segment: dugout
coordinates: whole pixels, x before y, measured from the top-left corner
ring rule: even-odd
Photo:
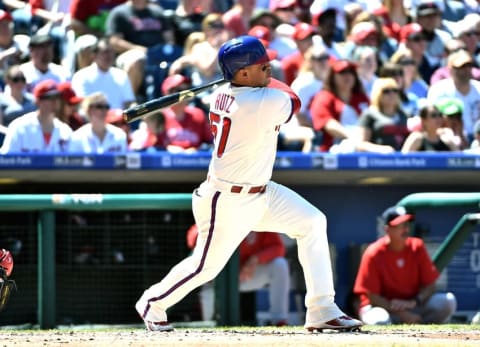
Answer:
[[[148,285],[155,283],[175,264],[189,253],[185,243],[185,232],[194,221],[190,211],[125,211],[56,211],[56,269],[57,324],[138,324],[139,320],[133,306],[138,297]],[[377,218],[386,207],[395,204],[408,194],[420,192],[470,192],[479,191],[477,159],[459,157],[437,164],[438,156],[431,162],[423,157],[414,157],[408,164],[402,155],[402,161],[388,161],[388,166],[366,170],[365,163],[383,165],[389,157],[354,156],[350,157],[314,156],[300,157],[296,154],[278,159],[274,179],[291,187],[327,214],[329,240],[335,249],[335,269],[337,301],[342,308],[347,309],[348,295],[354,274],[352,257],[355,247],[373,241],[378,235]],[[107,158],[110,162],[105,164],[93,157],[93,166],[83,167],[84,159],[57,157],[46,163],[42,157],[42,168],[35,167],[37,158],[32,158],[27,167],[18,167],[27,160],[0,158],[0,194],[42,194],[63,193],[67,194],[164,193],[190,193],[205,176],[207,161],[201,156],[184,158],[144,156],[136,169],[125,169],[125,158]],[[17,248],[20,240],[21,246],[15,256],[14,277],[20,290],[13,294],[6,310],[0,313],[0,325],[37,323],[37,255],[37,212],[0,212],[0,247]],[[477,226],[446,269],[442,284],[457,295],[460,311],[471,312],[480,309],[480,231]],[[426,242],[435,250],[462,215],[473,211],[458,207],[417,211],[417,221],[421,222]],[[199,320],[200,310],[196,293],[192,293],[170,311],[170,319],[177,322]],[[411,167],[410,163],[419,163],[421,158],[426,167]],[[170,169],[179,163],[189,167],[176,170]],[[336,169],[327,169],[334,159],[338,161]],[[263,308],[265,304],[260,297],[258,305]]]

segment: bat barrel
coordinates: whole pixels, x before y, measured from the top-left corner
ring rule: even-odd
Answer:
[[[163,108],[170,106],[187,98],[190,98],[206,90],[219,85],[228,82],[222,79],[211,82],[205,85],[185,90],[168,95],[160,97],[132,107],[128,109],[123,111],[124,120],[129,123],[141,118],[143,118]]]

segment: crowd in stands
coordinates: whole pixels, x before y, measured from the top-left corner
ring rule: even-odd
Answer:
[[[217,53],[222,43],[233,37],[247,34],[260,38],[272,59],[272,74],[292,87],[301,98],[302,107],[289,123],[281,127],[278,146],[279,150],[310,152],[316,151],[337,153],[364,152],[383,153],[429,151],[455,151],[480,153],[480,4],[472,0],[197,0],[2,0],[0,6],[0,153],[66,152],[115,153],[130,151],[152,151],[191,152],[209,150],[213,140],[208,117],[210,92],[160,111],[144,120],[128,124],[122,120],[122,110],[166,94],[207,83],[222,77],[217,61]]]

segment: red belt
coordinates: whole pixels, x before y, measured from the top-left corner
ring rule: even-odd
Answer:
[[[248,191],[249,194],[262,193],[264,193],[266,188],[266,185],[261,185],[263,186],[255,186],[251,187]],[[231,188],[231,192],[234,193],[241,193],[244,187],[242,186],[233,185]]]

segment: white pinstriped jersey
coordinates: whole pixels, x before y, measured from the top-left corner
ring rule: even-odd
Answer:
[[[276,155],[277,139],[280,125],[287,122],[292,112],[292,103],[288,94],[278,89],[273,88],[249,87],[238,87],[227,84],[218,88],[214,93],[211,100],[209,117],[215,137],[215,145],[209,169],[209,175],[215,178],[226,182],[238,184],[263,185],[270,180]]]
[[[3,145],[0,151],[1,154],[14,153],[61,153],[66,152],[72,131],[70,127],[65,123],[55,118],[53,130],[51,136],[50,141],[46,143],[41,126],[36,111],[27,114],[16,119],[10,123]]]

